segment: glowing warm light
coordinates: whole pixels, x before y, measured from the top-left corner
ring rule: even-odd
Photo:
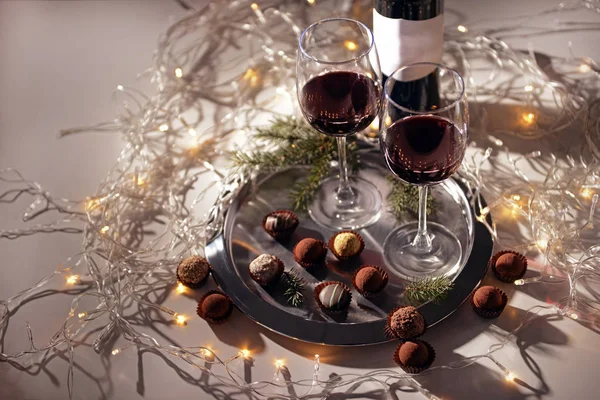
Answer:
[[[541,239],[537,241],[536,244],[538,247],[539,248],[543,250],[546,249],[547,245],[548,245],[548,241],[545,239]]]
[[[377,118],[369,125],[370,129],[374,130],[378,130],[379,128],[379,121]]]
[[[384,121],[385,125],[389,127],[392,123],[392,118],[390,116],[386,116],[385,120]]]
[[[508,382],[514,382],[514,381],[516,377],[512,372],[508,372],[505,377],[505,380]]]
[[[315,3],[315,0],[307,0],[307,3],[312,5],[313,4]]]
[[[177,78],[181,78],[183,77],[183,73],[182,69],[178,67],[174,71],[175,75]]]
[[[578,314],[574,312],[569,313],[568,315],[571,319],[576,320],[578,319]]]
[[[124,87],[122,85],[118,85],[117,88],[117,90],[122,91],[124,91]]]
[[[514,281],[514,283],[516,286],[520,286],[524,285],[525,282],[524,279],[518,279]]]
[[[105,226],[101,228],[100,231],[103,235],[104,234],[108,232],[110,228],[109,226]]]
[[[122,351],[118,348],[115,349],[111,352],[113,356],[117,355]]]
[[[365,75],[366,75],[370,78],[372,79],[373,77],[372,73],[368,72],[366,72]]]
[[[591,71],[591,68],[589,64],[581,64],[578,68],[578,70],[582,73],[586,73]]]
[[[176,323],[179,325],[185,325],[187,320],[187,317],[183,315],[176,315]]]
[[[78,314],[78,318],[82,319],[83,318],[87,316],[87,313],[85,312],[81,312]]]
[[[170,127],[166,124],[161,124],[159,127],[159,131],[164,132],[166,132],[169,128]]]
[[[283,367],[284,365],[284,360],[280,359],[277,359],[275,362],[275,366],[279,369]]]
[[[582,189],[581,194],[584,198],[591,198],[593,193],[592,192],[588,187]]]
[[[242,79],[250,82],[251,86],[255,86],[258,84],[259,80],[258,73],[251,68],[250,68],[243,74]]]
[[[520,201],[521,198],[520,195],[516,194],[512,196],[512,199],[515,201]]]
[[[241,351],[240,349],[240,354],[244,359],[248,359],[250,356],[250,351],[246,349],[242,349]]]
[[[462,33],[466,33],[468,31],[467,27],[466,27],[463,25],[458,25],[457,28],[458,31]]]
[[[357,49],[358,47],[356,43],[354,41],[346,40],[344,43],[345,46],[348,50],[353,51]]]
[[[522,119],[526,124],[530,125],[534,123],[536,117],[535,114],[531,113],[525,113],[522,115]]]
[[[177,286],[176,291],[180,294],[182,294],[186,292],[186,288],[180,281]]]
[[[78,283],[79,281],[79,276],[77,275],[72,275],[68,277],[67,278],[66,280],[67,284],[74,285]]]
[[[532,92],[534,88],[533,87],[532,85],[527,85],[524,87],[524,91],[527,92]]]
[[[188,131],[190,135],[195,137],[196,135],[197,137],[197,132],[194,128],[190,128]]]

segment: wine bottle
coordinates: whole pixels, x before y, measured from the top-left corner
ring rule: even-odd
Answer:
[[[373,29],[376,45],[379,52],[380,63],[384,82],[395,70],[401,66],[419,62],[427,62],[440,63],[443,51],[443,35],[444,29],[443,10],[444,0],[374,0],[373,21]],[[402,76],[403,80],[411,81],[393,85],[392,99],[400,105],[413,109],[430,109],[440,104],[437,77],[431,67],[425,67],[417,71],[413,70],[410,77]]]

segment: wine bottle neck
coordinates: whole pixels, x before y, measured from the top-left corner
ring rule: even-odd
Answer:
[[[425,20],[433,18],[443,13],[444,5],[444,0],[374,0],[374,9],[381,15],[388,18],[411,20]]]

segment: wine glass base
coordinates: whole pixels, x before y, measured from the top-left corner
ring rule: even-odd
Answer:
[[[348,203],[342,203],[337,200],[337,190],[339,186],[339,179],[334,176],[323,181],[316,194],[313,202],[308,211],[311,218],[319,225],[326,228],[334,230],[349,229],[357,229],[366,227],[375,223],[380,218],[382,207],[382,197],[378,189],[370,182],[357,177],[350,177],[349,182],[354,194],[352,201]]]
[[[427,227],[428,232],[431,237],[432,246],[430,251],[425,252],[413,246],[412,242],[418,232],[418,222],[413,222],[401,226],[392,231],[386,238],[383,245],[384,256],[388,267],[393,269],[397,274],[409,279],[415,279],[434,276],[451,275],[457,269],[461,267],[462,251],[461,243],[455,235],[442,225],[432,222],[428,222]]]

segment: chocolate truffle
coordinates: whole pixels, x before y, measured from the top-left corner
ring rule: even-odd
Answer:
[[[320,304],[324,307],[328,309],[335,310],[345,310],[350,303],[351,297],[350,293],[343,284],[339,283],[332,283],[323,287],[320,291],[318,296]]]
[[[355,274],[353,278],[353,283],[358,292],[365,297],[370,297],[382,291],[385,287],[387,285],[388,279],[387,273],[380,268],[379,267],[367,265],[360,268]]]
[[[299,220],[296,214],[288,210],[279,210],[267,214],[263,220],[263,229],[275,239],[283,239],[287,238],[292,234],[299,224]]]
[[[284,266],[281,260],[275,256],[268,254],[261,254],[254,259],[249,265],[249,271],[250,275],[255,281],[264,286],[271,284],[279,280],[284,270]]]
[[[492,259],[492,269],[495,274],[502,282],[513,283],[514,281],[523,277],[527,268],[527,261],[525,257],[518,253],[510,251],[503,251],[496,254]]]
[[[200,256],[191,256],[181,261],[177,268],[177,279],[184,285],[191,288],[197,288],[205,281],[208,276],[210,269],[210,265],[206,259]]]
[[[398,346],[394,355],[394,361],[408,373],[418,373],[429,367],[432,363],[435,357],[435,352],[429,344],[420,340],[414,340],[410,341],[405,341]]]
[[[340,259],[348,258],[356,256],[361,253],[364,247],[364,243],[359,234],[353,231],[342,231],[333,235],[329,242],[329,246],[335,256]]]
[[[200,317],[211,323],[220,323],[225,321],[231,313],[233,306],[231,300],[223,293],[216,291],[210,291],[200,301],[197,308],[197,312]]]
[[[296,244],[293,250],[294,259],[301,265],[306,268],[310,268],[323,262],[327,253],[327,249],[324,242],[313,238],[305,238]]]
[[[394,310],[388,317],[388,327],[392,334],[392,335],[402,339],[411,339],[420,336],[425,330],[425,322],[423,317],[415,307],[411,306],[406,306],[404,307],[400,307]]]
[[[472,296],[471,303],[475,311],[481,316],[487,318],[494,318],[500,315],[504,308],[507,302],[507,296],[500,290],[492,286],[482,286],[475,291]]]

